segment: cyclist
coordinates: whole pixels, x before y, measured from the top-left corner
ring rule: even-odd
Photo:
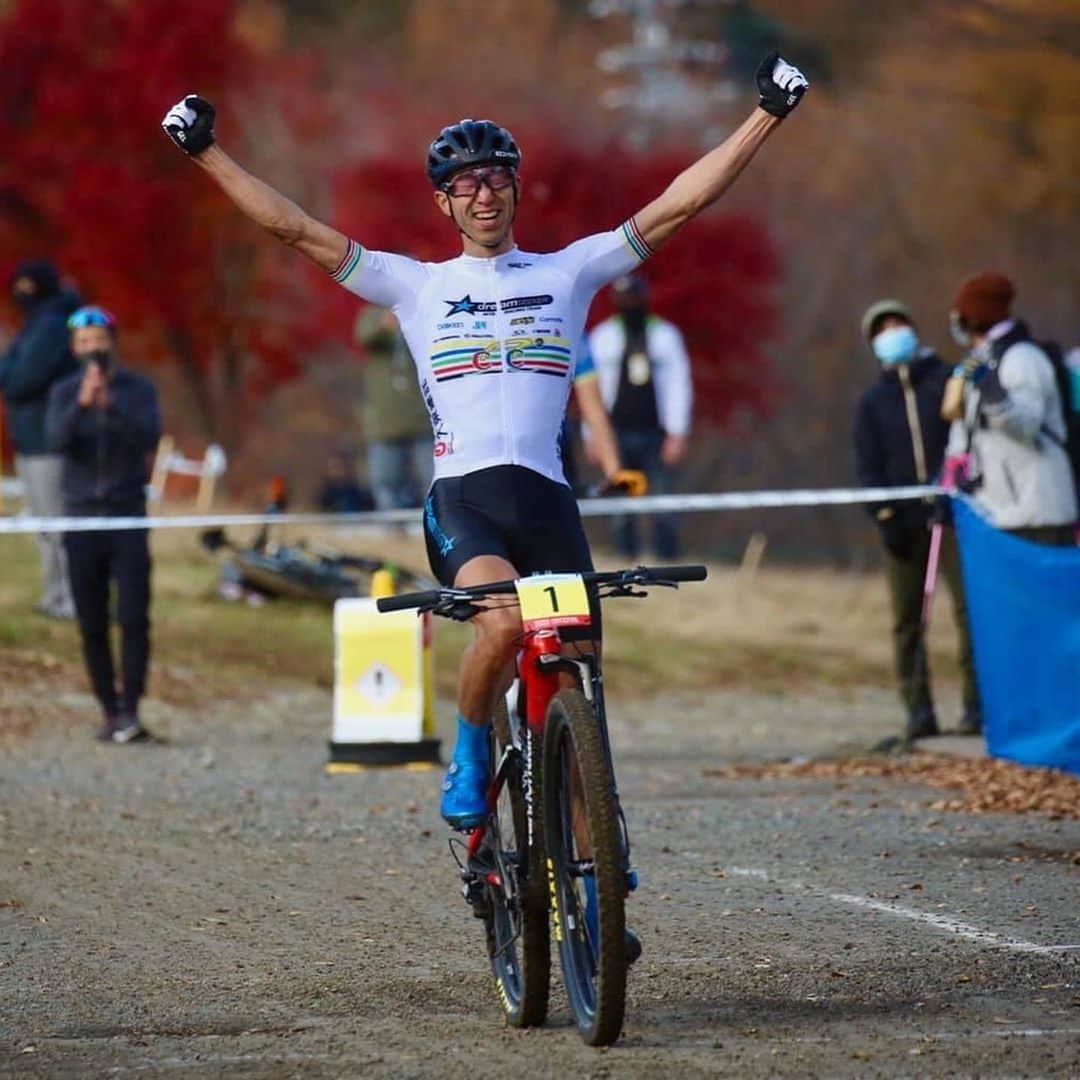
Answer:
[[[166,114],[162,126],[170,138],[197,162],[246,216],[329,272],[343,286],[368,301],[393,309],[417,365],[419,382],[434,432],[434,481],[424,506],[425,535],[433,572],[445,585],[473,586],[539,571],[585,571],[593,566],[576,504],[565,481],[557,446],[589,303],[600,288],[635,269],[677,230],[725,193],[786,115],[796,107],[809,84],[799,70],[772,53],[756,71],[759,105],[732,135],[677,176],[663,193],[616,229],[587,237],[551,254],[526,253],[515,247],[513,225],[520,197],[521,152],[509,131],[490,121],[466,119],[443,129],[430,145],[426,162],[437,208],[461,233],[462,255],[437,265],[367,248],[317,220],[234,162],[215,142],[213,105],[189,94]],[[485,816],[490,715],[510,673],[522,624],[516,607],[490,609],[472,620],[475,634],[462,659],[458,696],[457,741],[443,789],[441,814],[456,829],[478,826]]]

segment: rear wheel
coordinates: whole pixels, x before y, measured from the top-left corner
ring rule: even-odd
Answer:
[[[579,690],[562,690],[551,700],[546,721],[543,773],[547,864],[554,936],[558,946],[568,998],[584,1042],[594,1046],[612,1044],[621,1032],[624,1017],[627,968],[624,904],[627,886],[621,827],[608,764],[594,709]],[[597,917],[593,928],[586,918],[587,902],[586,879],[590,874],[595,884]]]
[[[492,821],[491,842],[497,880],[489,880],[491,913],[487,921],[489,955],[499,997],[511,1026],[524,1027],[542,1024],[547,1016],[550,978],[549,919],[539,809],[539,739],[529,734],[530,745],[512,760]],[[510,741],[506,706],[501,702],[493,719],[496,765]],[[530,844],[526,798],[527,769],[531,768],[535,831]]]

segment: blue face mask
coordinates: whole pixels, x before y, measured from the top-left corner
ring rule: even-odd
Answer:
[[[919,347],[919,341],[914,329],[909,325],[891,327],[881,332],[872,339],[872,350],[883,364],[890,365],[910,362],[915,356]]]

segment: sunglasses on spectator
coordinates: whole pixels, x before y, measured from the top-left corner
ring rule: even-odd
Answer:
[[[456,174],[442,185],[442,190],[452,197],[472,197],[478,193],[482,184],[486,184],[493,193],[504,189],[512,185],[515,179],[515,172],[511,167],[499,165],[465,170]]]

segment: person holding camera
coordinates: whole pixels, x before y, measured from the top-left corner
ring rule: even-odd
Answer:
[[[856,470],[859,483],[865,487],[894,487],[934,483],[942,467],[949,427],[940,412],[949,369],[932,349],[921,343],[911,311],[898,299],[886,299],[869,306],[862,319],[862,335],[879,363],[879,378],[860,396],[855,419]],[[929,557],[933,506],[925,501],[904,500],[869,505],[883,543],[893,622],[895,666],[907,717],[903,743],[940,733],[931,690],[923,613],[925,581]],[[941,567],[953,600],[958,636],[958,657],[963,679],[963,714],[958,731],[973,735],[981,730],[981,712],[975,678],[958,554],[953,529],[945,528],[942,534]]]
[[[46,435],[51,451],[63,456],[62,486],[65,515],[84,517],[145,517],[149,458],[160,440],[160,417],[156,390],[148,380],[116,364],[116,318],[99,306],[80,307],[68,320],[72,350],[82,370],[55,384],[49,396],[46,418]],[[148,737],[137,714],[149,664],[150,555],[147,529],[138,528],[109,531],[76,531],[64,535],[77,618],[89,677],[105,718],[97,738],[123,744]],[[118,689],[109,637],[110,591],[115,583],[118,619],[121,630],[121,677]]]

